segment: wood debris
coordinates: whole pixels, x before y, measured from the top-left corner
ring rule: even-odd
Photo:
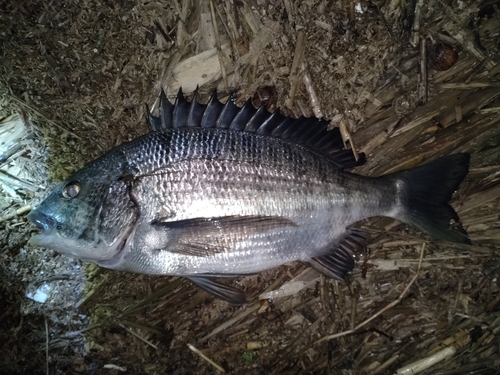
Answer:
[[[492,374],[500,372],[500,267],[497,260],[500,253],[500,107],[499,8],[494,1],[381,0],[377,1],[284,2],[188,0],[105,2],[67,0],[64,5],[36,0],[4,3],[0,15],[3,55],[0,84],[0,288],[2,327],[0,331],[0,373],[127,373],[212,374],[216,372],[255,374],[410,374]],[[474,244],[462,245],[434,241],[389,218],[373,218],[360,223],[373,237],[366,255],[346,283],[325,279],[302,264],[294,263],[253,276],[228,280],[245,289],[249,302],[237,308],[207,295],[182,278],[158,277],[115,272],[80,263],[26,243],[36,230],[22,214],[41,199],[51,186],[104,151],[146,132],[146,105],[151,108],[162,86],[173,99],[181,86],[185,93],[197,92],[203,103],[216,88],[222,101],[233,94],[237,104],[247,101],[260,88],[272,88],[272,106],[289,115],[323,116],[342,128],[351,149],[365,153],[368,161],[354,172],[375,176],[411,167],[456,152],[472,153],[470,173],[452,201]],[[431,47],[446,44],[454,64],[436,65]],[[44,304],[26,297],[46,285],[52,291]],[[420,251],[425,241],[427,254]]]

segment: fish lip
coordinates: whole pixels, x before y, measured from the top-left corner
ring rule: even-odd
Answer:
[[[56,221],[52,218],[36,210],[32,210],[28,215],[28,219],[33,223],[40,229],[42,229],[42,233],[43,235],[47,235],[51,233],[54,229],[56,226]]]

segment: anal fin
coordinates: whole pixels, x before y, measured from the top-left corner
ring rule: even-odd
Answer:
[[[347,230],[347,232],[337,245],[327,254],[311,258],[308,262],[310,266],[325,276],[338,280],[343,281],[346,274],[354,269],[355,261],[365,249],[369,239],[368,234],[360,229],[353,228]]]
[[[212,278],[203,276],[191,276],[187,278],[200,288],[209,293],[223,300],[236,305],[240,305],[246,302],[246,298],[244,292],[239,289],[215,282]]]

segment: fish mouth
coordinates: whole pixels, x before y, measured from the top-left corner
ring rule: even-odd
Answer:
[[[28,215],[28,219],[39,228],[43,231],[32,236],[28,242],[33,245],[54,250],[72,258],[79,259],[78,255],[71,251],[75,246],[74,242],[61,236],[57,228],[58,222],[51,217],[37,210],[33,210]]]
[[[35,224],[38,228],[42,230],[42,232],[33,236],[29,242],[36,245],[43,246],[46,242],[47,237],[52,235],[56,227],[56,221],[52,218],[36,210],[32,210],[27,216],[30,221]]]
[[[28,219],[38,227],[43,232],[33,235],[29,241],[30,244],[41,247],[54,250],[62,254],[71,258],[95,263],[107,268],[117,268],[123,260],[126,253],[126,248],[132,240],[131,236],[134,232],[136,225],[133,225],[122,233],[112,244],[108,244],[96,237],[95,242],[91,242],[82,241],[77,238],[69,238],[65,237],[59,232],[57,220],[37,210],[33,210],[28,216]]]

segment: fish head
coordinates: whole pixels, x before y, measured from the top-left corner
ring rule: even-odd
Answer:
[[[27,218],[43,231],[32,237],[30,243],[43,247],[51,249],[71,257],[100,264],[114,264],[113,259],[117,259],[134,229],[139,213],[138,207],[131,191],[131,182],[124,178],[117,168],[111,168],[99,164],[97,160],[78,171],[57,186],[51,194],[35,209],[31,211]]]

